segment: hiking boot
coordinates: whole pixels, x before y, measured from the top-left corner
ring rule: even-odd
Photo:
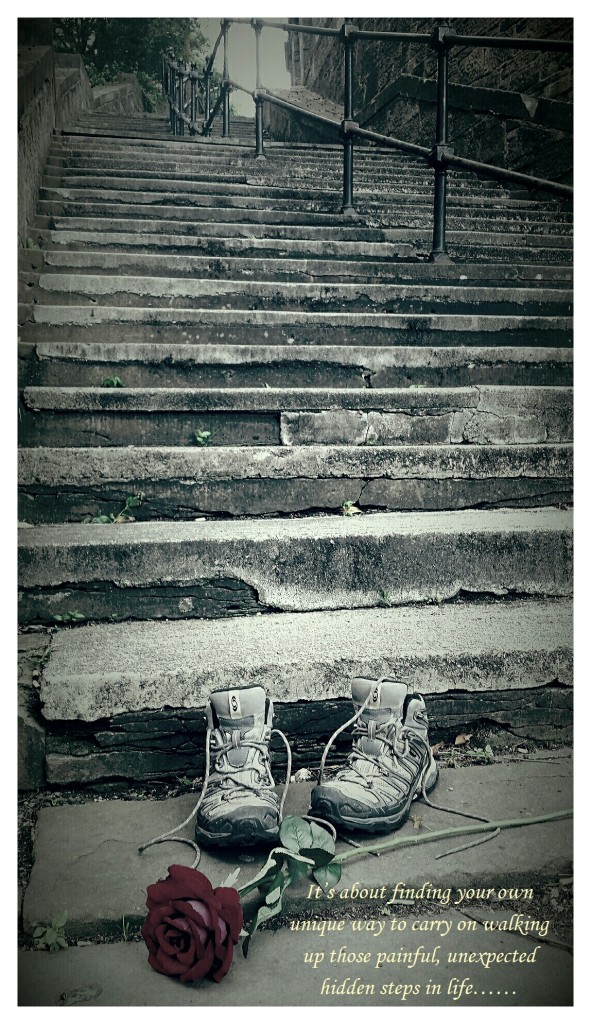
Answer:
[[[212,692],[207,709],[210,773],[206,775],[197,817],[195,833],[197,841],[206,844],[245,846],[278,839],[282,803],[274,790],[275,784],[271,773],[269,746],[272,728],[273,705],[261,686],[245,687]]]
[[[420,695],[408,692],[406,684],[389,679],[375,680],[355,677],[352,681],[352,699],[357,711],[353,733],[353,747],[346,766],[340,769],[332,779],[323,782],[321,770],[320,781],[312,791],[310,813],[346,830],[362,830],[370,832],[390,831],[400,827],[407,819],[413,799],[432,790],[437,782],[438,772],[429,744],[427,715],[423,699]],[[322,758],[323,764],[335,734],[328,743]]]

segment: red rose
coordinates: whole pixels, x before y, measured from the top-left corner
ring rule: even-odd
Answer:
[[[206,876],[195,869],[173,864],[168,869],[168,877],[147,887],[147,903],[148,913],[141,932],[149,951],[149,964],[157,971],[170,976],[177,976],[182,982],[191,982],[207,976],[218,982],[223,979],[231,966],[234,948],[244,923],[239,893],[233,888],[218,887],[214,890]]]

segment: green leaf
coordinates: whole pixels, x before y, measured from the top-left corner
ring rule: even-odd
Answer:
[[[296,882],[301,878],[307,876],[310,865],[302,862],[293,858],[289,858],[287,865],[291,882]]]
[[[56,938],[56,942],[59,948],[68,948],[68,944],[67,941],[63,935],[58,934]]]
[[[38,926],[34,931],[33,934],[33,938],[39,938],[45,934],[45,927]]]
[[[52,927],[55,929],[60,929],[64,927],[66,923],[68,918],[68,914],[67,910],[64,910],[52,920]]]
[[[312,849],[302,849],[301,854],[313,860],[315,868],[323,867],[333,859],[334,853],[334,849],[332,852],[328,850],[316,847]]]
[[[86,618],[85,615],[79,612],[76,612],[72,613],[72,618],[76,620],[83,620]],[[66,920],[67,918],[67,912],[66,914]],[[59,924],[58,927],[62,927]]]
[[[282,902],[280,898],[273,906],[263,905],[257,911],[252,921],[248,930],[248,934],[243,943],[242,947],[242,951],[245,958],[247,957],[249,945],[252,938],[260,924],[279,913],[282,908]]]
[[[280,828],[280,839],[284,846],[293,851],[299,852],[302,847],[310,848],[314,845],[311,828],[309,823],[298,817],[294,816],[288,816],[284,818]]]
[[[328,889],[333,885],[339,882],[342,873],[341,864],[332,861],[327,864],[312,871],[314,878],[317,882],[324,890]]]
[[[140,500],[137,496],[135,497],[130,497],[126,500],[126,504],[128,508],[134,508],[140,506]]]
[[[57,936],[57,932],[52,928],[48,928],[46,932],[46,942],[50,945],[55,942]]]
[[[310,827],[313,839],[312,847],[330,851],[334,856],[335,850],[335,842],[331,833],[326,829],[314,822],[310,822]]]
[[[60,622],[64,621],[64,616],[62,615],[54,615],[53,617],[55,621]]]

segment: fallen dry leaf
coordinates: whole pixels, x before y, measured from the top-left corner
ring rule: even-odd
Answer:
[[[456,737],[454,742],[456,746],[464,745],[468,743],[472,736],[472,734],[464,733],[459,733]]]
[[[444,745],[443,741],[440,741],[432,746],[431,747],[431,751],[434,756],[444,747]]]

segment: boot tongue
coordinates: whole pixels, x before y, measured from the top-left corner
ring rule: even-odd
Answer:
[[[393,724],[397,721],[402,721],[404,701],[408,691],[406,684],[390,680],[384,680],[378,692],[377,681],[359,677],[352,680],[352,700],[358,706],[364,703],[370,693],[372,693],[369,703],[362,713],[359,720],[367,724],[373,722],[377,726],[385,724]],[[360,736],[357,742],[357,747],[365,753],[374,757],[387,752],[383,743],[378,737]],[[369,775],[375,774],[378,770],[375,766],[362,762],[363,773]]]
[[[359,677],[352,680],[352,701],[358,706],[364,703],[371,691],[372,696],[361,717],[364,720],[374,719],[377,723],[393,719],[402,718],[404,700],[408,691],[406,684],[392,680],[383,680],[379,694],[377,681]]]
[[[249,718],[255,718],[255,723],[258,716],[264,722],[266,697],[265,690],[259,686],[231,689],[215,692],[210,695],[211,703],[220,722],[231,729],[241,728],[240,723]]]
[[[241,739],[248,737],[261,740],[265,723],[266,692],[261,686],[253,686],[213,692],[210,696],[210,700],[220,725],[224,732],[231,734],[238,730]],[[251,761],[256,753],[254,748],[239,746],[229,750],[227,756],[229,763],[236,767],[242,767]]]

